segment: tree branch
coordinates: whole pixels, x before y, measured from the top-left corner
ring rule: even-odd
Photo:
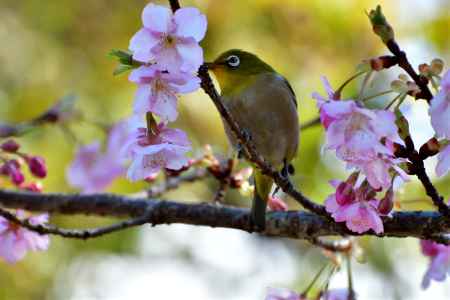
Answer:
[[[206,203],[190,204],[144,198],[137,198],[108,194],[81,195],[77,194],[42,194],[4,190],[0,190],[0,206],[7,208],[24,209],[30,211],[40,211],[64,214],[77,214],[135,218],[112,226],[123,228],[148,223],[153,225],[178,223],[204,226],[230,228],[249,232],[253,232],[249,219],[249,209],[223,206]],[[320,236],[345,235],[359,235],[346,229],[343,223],[336,223],[328,218],[302,211],[291,211],[287,212],[271,212],[267,214],[266,229],[261,233],[268,236],[286,237],[311,240]],[[394,213],[392,218],[384,218],[384,236],[393,237],[414,237],[424,239],[436,240],[447,243],[448,239],[441,238],[445,234],[450,233],[450,223],[438,212],[398,212]],[[105,233],[117,230],[102,228]],[[376,235],[371,231],[363,235]],[[54,234],[50,229],[47,233]]]

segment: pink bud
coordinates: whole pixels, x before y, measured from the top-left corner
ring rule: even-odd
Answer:
[[[28,165],[30,170],[33,175],[39,178],[45,178],[47,174],[47,170],[44,158],[37,156],[35,156],[28,159],[27,160]]]
[[[12,182],[16,185],[19,185],[23,183],[25,179],[25,177],[21,171],[20,168],[20,166],[16,160],[12,160],[7,163],[7,165],[8,173]]]
[[[354,201],[355,197],[355,194],[352,185],[346,182],[341,182],[338,186],[336,190],[336,201],[339,205],[343,205],[348,204]]]
[[[43,188],[42,184],[39,182],[33,182],[26,185],[22,186],[22,189],[32,192],[36,192],[38,193],[42,192]]]
[[[3,151],[8,152],[14,153],[15,152],[20,148],[20,145],[16,142],[13,140],[8,140],[3,143],[2,143],[0,147]]]
[[[378,210],[380,214],[385,215],[389,214],[392,210],[394,205],[393,201],[394,199],[394,193],[392,187],[387,191],[386,190],[385,196],[381,200],[378,205]]]
[[[288,206],[281,198],[275,197],[270,196],[268,200],[268,204],[269,208],[273,211],[286,211],[288,210]]]

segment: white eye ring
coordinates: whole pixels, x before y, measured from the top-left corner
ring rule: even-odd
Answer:
[[[234,55],[230,55],[226,60],[226,63],[231,67],[238,67],[240,64],[240,60],[238,56]]]

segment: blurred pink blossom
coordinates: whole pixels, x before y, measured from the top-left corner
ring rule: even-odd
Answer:
[[[438,163],[436,167],[436,173],[438,177],[443,176],[449,172],[450,168],[450,144],[441,149],[439,154],[438,157]],[[448,117],[450,123],[450,114]]]
[[[439,92],[433,98],[430,103],[429,113],[431,117],[431,122],[434,129],[438,137],[442,137],[450,139],[450,75],[450,69],[444,75],[441,81],[441,88]]]
[[[184,7],[179,9],[173,14],[169,8],[150,3],[144,9],[142,15],[142,19],[144,27],[137,32],[131,39],[129,47],[133,54],[133,59],[146,63],[156,63],[159,69],[168,71],[179,70],[183,72],[196,72],[203,62],[203,50],[198,44],[203,38],[206,32],[207,26],[207,18],[196,8]]]
[[[422,282],[422,288],[426,289],[429,287],[431,280],[439,281],[440,282],[445,280],[448,273],[450,276],[450,246],[439,244],[435,242],[426,240],[421,240],[421,244],[422,252],[425,256],[429,256],[431,260],[430,264],[427,271],[424,276]]]
[[[265,300],[306,300],[306,298],[302,296],[301,296],[295,292],[287,289],[273,288],[269,287],[267,293]]]
[[[9,176],[12,183],[18,186],[22,184],[25,180],[25,177],[21,170],[21,168],[20,164],[17,160],[13,159],[6,161],[5,163],[0,166],[0,174],[2,175]]]
[[[162,72],[153,65],[151,66],[142,66],[132,71],[129,77],[129,80],[138,84],[138,89],[136,93],[134,105],[134,113],[139,114],[144,114],[147,112],[152,112],[159,116],[165,121],[175,121],[178,115],[177,108],[177,94],[193,92],[199,88],[200,80],[198,77],[185,73],[166,73]]]
[[[321,300],[348,300],[349,298],[349,294],[348,289],[331,289],[322,295]]]
[[[280,198],[275,196],[270,196],[268,200],[268,204],[269,208],[273,211],[286,211],[288,210],[288,206],[286,202],[282,201],[284,200]]]
[[[24,257],[28,251],[43,251],[48,249],[49,243],[49,237],[46,235],[42,235],[38,234],[9,221],[2,217],[0,217],[0,256],[9,263],[13,263],[16,262]],[[34,225],[45,224],[48,220],[48,214],[42,214],[40,215],[29,217],[29,222]],[[26,218],[24,210],[17,210],[16,215],[19,219],[23,220]]]
[[[178,170],[187,165],[189,161],[185,155],[191,148],[186,134],[181,130],[167,128],[164,123],[160,123],[156,129],[156,131],[153,135],[149,135],[147,128],[143,127],[139,127],[135,129],[134,133],[130,135],[121,152],[124,157],[130,158],[132,162],[128,170],[127,174],[128,180],[135,181],[144,179],[160,171],[161,168],[166,168],[172,170]]]
[[[129,132],[127,121],[120,121],[109,132],[107,149],[104,152],[100,143],[96,142],[80,147],[77,152],[74,160],[67,170],[66,175],[69,184],[80,189],[85,193],[94,193],[104,191],[116,178],[125,175],[124,161],[119,155],[121,147],[126,141],[127,136]]]

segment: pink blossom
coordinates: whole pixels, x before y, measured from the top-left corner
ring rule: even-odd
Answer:
[[[339,191],[329,196],[328,197],[325,202],[325,208],[331,215],[336,222],[346,222],[347,228],[354,232],[362,233],[371,229],[378,233],[382,233],[384,229],[380,214],[377,209],[378,205],[378,200],[372,198],[373,190],[368,185],[364,185],[355,190],[355,187],[352,193],[356,196],[351,198],[352,202],[346,201],[341,204],[338,203],[336,195]],[[337,186],[341,186],[340,182]]]
[[[430,241],[422,240],[421,243],[422,253],[427,256],[431,257],[431,261],[427,271],[424,276],[422,283],[422,288],[425,289],[429,287],[431,280],[439,281],[440,282],[445,280],[447,274],[450,274],[450,246],[440,244]]]
[[[442,137],[450,139],[450,75],[450,70],[448,70],[443,77],[441,81],[441,88],[439,92],[435,95],[430,104],[429,113],[431,117],[431,122],[434,129],[438,137]]]
[[[79,148],[72,163],[67,170],[66,175],[68,181],[71,186],[81,189],[85,193],[94,193],[103,191],[116,178],[124,174],[124,169],[115,157],[102,152],[101,145],[98,141]]]
[[[272,288],[268,288],[268,291],[265,300],[306,300],[306,298],[300,295],[293,291],[286,289]]]
[[[403,144],[403,142],[398,134],[398,129],[395,123],[395,116],[391,111],[377,110],[370,110],[359,106],[359,104],[351,100],[344,101],[330,101],[319,103],[321,112],[325,121],[324,125],[326,129],[327,139],[327,148],[335,150],[338,158],[347,162],[348,166],[361,171],[366,175],[369,182],[374,189],[387,188],[391,185],[391,169],[396,170],[402,177],[407,178],[406,175],[397,165],[405,160],[394,158],[393,145],[395,143]]]
[[[180,70],[183,72],[196,72],[203,61],[203,50],[198,44],[203,38],[206,32],[207,24],[206,18],[198,9],[194,8],[184,7],[179,9],[173,14],[169,8],[150,3],[144,9],[142,15],[142,19],[144,27],[137,32],[132,38],[130,42],[129,48],[132,52],[135,60],[147,63],[156,62],[160,70]]]
[[[43,251],[48,249],[49,243],[49,237],[46,235],[41,235],[35,232],[29,230],[9,221],[2,217],[0,217],[0,257],[1,257],[10,264],[16,262],[24,257],[28,251]],[[48,220],[48,214],[43,214],[41,215],[33,216],[29,218],[29,222],[34,225],[45,224]],[[21,210],[17,210],[16,215],[19,219],[24,220],[25,218],[25,212]]]
[[[311,96],[312,98],[316,99],[318,107],[319,107],[320,115],[321,122],[326,129],[327,129],[329,125],[333,120],[334,122],[334,118],[327,113],[326,106],[322,106],[325,104],[330,101],[339,100],[339,95],[337,95],[335,91],[332,88],[328,80],[325,76],[321,76],[321,80],[324,86],[327,96],[325,97],[316,92],[313,92]],[[343,101],[339,103],[345,103],[344,106],[348,104],[347,103]]]
[[[273,211],[287,211],[288,209],[288,205],[281,198],[274,196],[270,196],[268,200],[268,204],[269,208]]]
[[[132,181],[144,179],[160,171],[161,168],[166,168],[172,170],[178,170],[187,165],[189,161],[185,155],[190,149],[190,143],[185,133],[178,129],[168,129],[164,123],[160,123],[156,131],[153,135],[149,135],[147,128],[141,127],[137,128],[129,138],[128,142],[124,146],[121,152],[126,157],[131,159],[132,161],[127,173],[127,177]]]
[[[199,88],[200,78],[186,73],[165,73],[160,71],[154,66],[144,66],[132,71],[129,77],[130,81],[138,83],[138,89],[135,97],[134,110],[135,114],[144,114],[147,112],[152,112],[158,115],[165,121],[172,121],[176,120],[178,114],[177,109],[177,94],[193,92]]]
[[[450,144],[446,146],[440,151],[440,152],[438,156],[438,163],[436,167],[436,173],[438,177],[443,176],[449,172],[450,168]],[[449,121],[450,119],[450,114],[449,116]]]
[[[333,289],[328,291],[322,296],[321,300],[348,300],[348,298],[349,294],[348,289]]]

